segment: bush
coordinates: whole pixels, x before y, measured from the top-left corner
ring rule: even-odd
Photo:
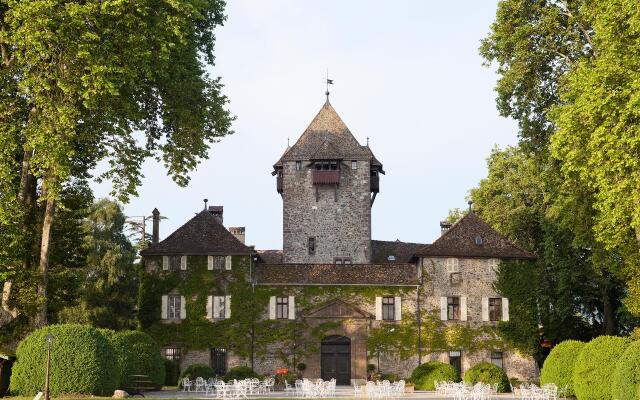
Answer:
[[[410,377],[416,389],[421,390],[435,390],[434,381],[448,381],[459,382],[460,378],[457,371],[453,366],[437,361],[430,361],[419,366],[414,369]]]
[[[630,344],[617,362],[612,382],[612,390],[613,398],[620,400],[635,400],[640,398],[640,341],[635,341]]]
[[[382,374],[381,379],[383,380],[387,380],[391,382],[396,382],[400,380],[399,376],[397,374],[393,373],[389,373],[387,374]]]
[[[566,340],[555,346],[545,360],[541,372],[540,381],[541,385],[552,383],[556,385],[559,389],[567,386],[567,395],[574,396],[573,379],[574,365],[580,351],[586,344],[582,342],[573,340]]]
[[[109,341],[93,327],[74,324],[49,325],[50,326],[34,331],[19,344],[16,354],[17,360],[13,368],[10,387],[13,394],[25,396],[32,396],[44,387],[47,348],[46,343],[46,337],[49,332],[53,335],[54,339],[52,344],[50,378],[50,395],[57,396],[64,394],[88,394],[104,396],[111,396],[117,387],[118,380],[117,359],[113,348]]]
[[[579,400],[608,400],[612,398],[612,377],[616,368],[616,363],[625,351],[630,341],[629,339],[611,336],[601,336],[586,344],[579,353],[574,365],[573,382],[574,391],[576,396]]]
[[[506,372],[501,368],[489,362],[481,362],[465,372],[464,382],[468,384],[474,385],[479,382],[490,385],[496,384],[498,392],[503,393],[510,391],[509,382]]]
[[[182,379],[186,377],[192,380],[198,377],[202,377],[206,380],[216,376],[212,368],[205,364],[192,364],[187,367],[180,375],[179,382],[179,386],[181,386]]]
[[[180,373],[179,363],[177,361],[166,359],[164,359],[165,373],[165,379],[164,386],[177,386]]]
[[[164,360],[160,352],[160,348],[156,342],[147,334],[139,331],[125,331],[110,333],[106,330],[101,330],[102,333],[110,339],[117,355],[120,374],[120,388],[129,388],[133,386],[131,379],[131,375],[148,375],[150,379],[157,388],[161,388],[165,382],[165,371]]]
[[[241,380],[249,378],[259,378],[259,375],[248,366],[238,366],[231,369],[224,377],[224,381],[231,381],[235,379],[237,380]]]
[[[305,371],[306,369],[306,364],[301,362],[297,364],[296,369],[301,372]]]

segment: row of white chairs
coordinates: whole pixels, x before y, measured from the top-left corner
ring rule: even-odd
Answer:
[[[316,398],[331,397],[335,396],[336,384],[336,380],[334,379],[327,381],[320,379],[313,381],[305,378],[305,379],[295,381],[293,387],[285,380],[285,392],[296,397],[311,398]]]
[[[557,400],[560,395],[564,395],[567,389],[566,387],[561,390],[560,391],[554,383],[546,384],[540,387],[534,384],[529,384],[523,383],[517,388],[512,388],[512,391],[522,400]]]
[[[229,399],[246,398],[251,395],[263,395],[271,392],[275,382],[273,378],[268,378],[263,381],[253,378],[241,380],[234,380],[226,383],[221,380],[213,378],[206,380],[201,377],[197,377],[194,381],[187,378],[183,378],[182,383],[182,390],[189,392],[203,392],[208,395],[223,399]]]
[[[381,381],[369,381],[364,385],[360,385],[354,384],[354,393],[355,397],[377,398],[396,399],[404,395],[405,381],[401,380],[393,383],[387,380]]]
[[[497,385],[489,385],[481,383],[477,383],[472,386],[468,386],[461,382],[458,383],[454,382],[434,382],[436,393],[446,396],[450,396],[456,400],[488,400],[497,394]]]

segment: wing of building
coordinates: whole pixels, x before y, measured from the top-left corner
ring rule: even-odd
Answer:
[[[260,374],[271,374],[283,367],[310,378],[336,379],[340,385],[363,380],[375,369],[407,378],[416,365],[434,359],[453,364],[462,374],[478,362],[487,361],[503,367],[509,376],[523,380],[536,379],[538,371],[533,359],[514,350],[501,341],[494,328],[510,319],[509,299],[497,294],[493,286],[501,262],[528,262],[536,257],[499,234],[472,211],[454,224],[441,223],[442,235],[431,244],[371,240],[371,209],[379,192],[383,166],[368,146],[359,143],[327,100],[298,140],[275,162],[273,172],[283,204],[283,250],[257,250],[244,244],[245,227],[224,227],[222,206],[207,207],[163,240],[159,241],[159,212],[154,210],[153,243],[141,253],[146,268],[140,291],[139,319],[142,327],[161,343],[165,357],[177,360],[183,368],[194,363],[206,363],[220,376],[236,365],[250,365]]]

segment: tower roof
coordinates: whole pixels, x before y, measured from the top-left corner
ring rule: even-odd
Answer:
[[[356,139],[331,105],[327,100],[296,143],[285,152],[275,166],[279,166],[284,161],[333,159],[375,160],[376,165],[381,165],[375,158],[368,147],[360,145]]]

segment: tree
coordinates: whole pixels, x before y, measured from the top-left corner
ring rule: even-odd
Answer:
[[[640,38],[637,33],[640,28],[640,10],[636,1],[628,0],[616,0],[608,2],[598,2],[588,9],[588,16],[593,22],[594,35],[593,44],[598,56],[580,59],[563,80],[560,92],[562,101],[555,106],[551,115],[558,129],[552,138],[552,154],[562,162],[562,173],[571,184],[587,186],[594,194],[593,206],[595,210],[593,232],[597,240],[607,248],[624,254],[626,259],[626,274],[629,279],[629,307],[636,313],[640,313],[640,169],[640,105],[638,95],[640,72]]]
[[[36,257],[24,256],[25,260],[37,260],[39,280],[38,295],[42,300],[37,325],[46,324],[48,315],[48,280],[52,229],[62,188],[73,178],[85,177],[98,161],[106,159],[109,169],[98,178],[112,180],[114,194],[122,201],[135,194],[141,178],[140,165],[151,156],[163,162],[170,176],[180,185],[188,184],[188,174],[208,152],[209,144],[230,133],[231,117],[225,107],[227,100],[221,93],[220,79],[212,79],[205,70],[214,64],[214,28],[224,22],[224,2],[220,0],[140,1],[134,9],[130,3],[116,0],[92,0],[86,1],[38,0],[31,1],[1,0],[0,5],[0,78],[3,82],[0,104],[2,128],[0,179],[19,183],[0,205],[7,207],[0,213],[4,224],[16,224],[7,213],[20,208],[21,227],[30,227],[28,217],[36,199],[43,204],[44,211]],[[32,267],[26,263],[9,265],[12,271]],[[23,228],[24,237],[34,237],[33,233]]]

